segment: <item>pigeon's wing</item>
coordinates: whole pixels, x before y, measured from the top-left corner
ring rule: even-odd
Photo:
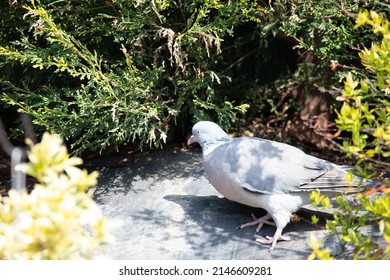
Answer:
[[[292,146],[277,142],[258,138],[236,138],[231,141],[218,147],[213,151],[213,155],[219,158],[224,164],[224,172],[233,178],[239,180],[242,187],[247,191],[268,194],[272,194],[293,192],[316,189],[316,188],[330,190],[336,188],[349,186],[346,180],[346,171],[331,163],[326,161],[306,154],[302,151]]]
[[[348,180],[348,172],[351,168],[349,167],[341,166],[324,161],[325,163],[324,173],[317,177],[318,178],[311,179],[307,181],[303,181],[299,189],[304,191],[305,190],[310,190],[317,189],[323,192],[353,193],[355,193],[364,189],[377,185],[377,182],[369,181],[365,181],[360,177],[353,175],[351,180]]]

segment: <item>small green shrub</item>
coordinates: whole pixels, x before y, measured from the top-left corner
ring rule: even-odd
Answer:
[[[3,27],[18,27],[19,33],[3,28],[0,50],[0,64],[13,73],[2,76],[3,100],[17,107],[19,111],[30,114],[39,127],[61,135],[72,144],[73,151],[77,153],[86,150],[102,150],[110,145],[116,146],[124,142],[136,142],[140,148],[150,145],[160,146],[167,140],[169,128],[176,123],[179,116],[196,121],[200,118],[214,119],[226,127],[234,121],[236,112],[245,112],[246,105],[233,105],[233,101],[216,92],[216,86],[229,79],[214,69],[221,51],[222,37],[231,35],[233,27],[252,18],[257,8],[254,1],[241,0],[225,4],[218,1],[192,1],[188,2],[166,1],[91,1],[82,0],[69,1],[30,1],[17,3],[8,7],[9,13],[18,16],[19,26],[13,21]],[[19,69],[21,64],[23,72],[14,73]]]
[[[390,108],[389,104],[390,88],[390,37],[389,22],[382,15],[372,11],[370,13],[366,11],[359,14],[356,22],[356,26],[368,25],[372,26],[374,33],[382,34],[382,39],[380,43],[373,42],[370,48],[366,48],[358,54],[366,70],[360,74],[361,78],[354,79],[353,75],[350,71],[346,77],[344,90],[338,99],[343,102],[341,109],[337,112],[338,116],[336,121],[340,130],[351,132],[351,141],[344,141],[344,148],[348,151],[357,154],[363,158],[372,158],[376,157],[385,158],[390,158]]]
[[[338,100],[344,102],[341,108],[337,113],[337,124],[340,130],[349,132],[351,136],[349,141],[345,140],[342,147],[348,154],[353,154],[360,159],[357,164],[357,169],[362,177],[369,178],[373,176],[373,171],[370,163],[374,162],[377,168],[390,166],[387,160],[390,156],[390,108],[389,104],[390,86],[390,23],[383,14],[379,14],[373,11],[362,11],[356,19],[356,28],[364,26],[371,26],[373,32],[378,34],[382,37],[379,43],[373,42],[370,48],[366,48],[358,54],[366,70],[359,73],[359,78],[354,78],[354,74],[350,72],[346,75],[344,90]],[[353,205],[343,197],[336,198],[340,208],[333,215],[335,219],[327,221],[326,227],[329,231],[339,236],[342,241],[352,245],[354,249],[354,259],[390,259],[390,193],[385,181],[382,188],[384,194],[370,198],[361,193],[357,195],[358,205]],[[366,225],[371,221],[377,221],[379,231],[383,236],[384,242],[370,236],[365,236],[360,232],[360,228]],[[315,193],[311,196],[316,204],[321,203],[325,198]],[[311,257],[316,256],[321,258],[321,253],[313,242],[312,247],[314,251]]]

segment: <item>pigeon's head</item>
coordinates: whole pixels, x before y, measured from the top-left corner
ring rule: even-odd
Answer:
[[[192,130],[192,134],[187,143],[189,145],[196,142],[200,144],[204,152],[209,148],[228,141],[231,139],[222,129],[221,127],[214,123],[210,121],[200,121],[193,126]]]

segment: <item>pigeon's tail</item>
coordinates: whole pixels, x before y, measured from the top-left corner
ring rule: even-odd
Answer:
[[[373,180],[367,180],[353,174],[351,180],[353,181],[347,180],[347,171],[353,170],[353,167],[347,166],[342,166],[331,164],[327,166],[328,169],[317,177],[313,179],[307,181],[302,184],[299,188],[301,190],[310,190],[317,189],[330,194],[335,193],[353,194],[361,192],[367,194],[378,192],[386,192],[389,187],[381,182]]]
[[[354,176],[354,183],[357,183],[361,188],[361,192],[365,195],[369,195],[378,192],[386,193],[390,191],[390,186],[379,181],[373,180],[369,180],[363,181],[363,179],[357,176]],[[349,166],[338,166],[345,171],[354,170],[354,168]]]
[[[354,176],[353,183],[356,187],[357,192],[360,192],[364,194],[364,195],[368,195],[379,192],[386,193],[390,191],[390,186],[382,182],[374,180],[365,180],[360,177],[356,176]]]
[[[382,184],[381,182],[374,180],[367,180],[362,183],[362,187],[363,191],[364,189],[377,188]]]
[[[366,183],[364,190],[361,192],[365,195],[370,195],[374,193],[380,192],[384,193],[388,193],[390,190],[390,186],[386,184],[375,181],[370,181],[368,185]]]

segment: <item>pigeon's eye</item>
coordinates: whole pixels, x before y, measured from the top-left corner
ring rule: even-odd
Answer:
[[[200,131],[197,131],[198,136],[200,133]]]

